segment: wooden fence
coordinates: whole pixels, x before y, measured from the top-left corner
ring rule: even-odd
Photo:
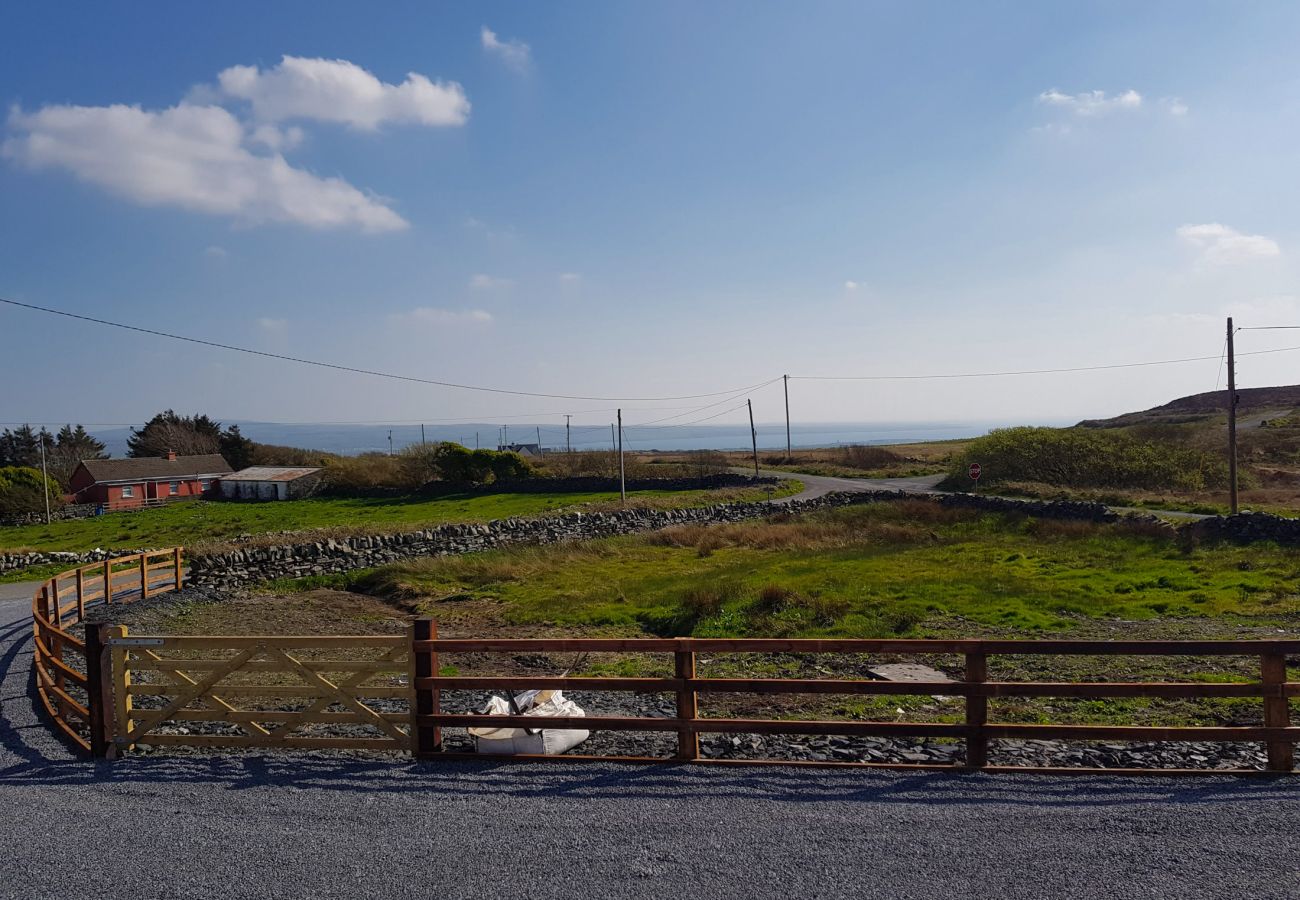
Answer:
[[[966,758],[951,764],[817,763],[1024,772],[1028,767],[988,766],[989,742],[1003,740],[1260,742],[1265,748],[1267,773],[1291,773],[1300,728],[1290,725],[1290,698],[1300,696],[1300,683],[1288,678],[1287,656],[1300,654],[1300,640],[1218,641],[794,640],[778,639],[439,639],[432,620],[415,620],[406,636],[139,636],[116,624],[88,629],[84,643],[68,630],[95,602],[120,602],[181,586],[182,552],[178,549],[112,560],[63,573],[44,585],[34,600],[37,689],[56,726],[95,755],[112,756],[137,744],[408,751],[423,759],[447,759],[472,755],[442,750],[441,729],[484,725],[675,733],[677,761],[756,763],[778,761],[702,759],[699,735],[711,733],[943,738],[963,741]],[[1203,699],[1252,698],[1260,700],[1262,726],[1138,726],[1006,723],[989,720],[989,699],[1014,697]],[[1258,660],[1258,680],[1247,682],[1033,682],[989,680],[988,663],[992,656],[1236,656]],[[927,722],[724,718],[700,715],[700,694],[913,695],[953,696],[965,700],[961,722]],[[698,654],[789,654],[877,654],[897,658],[956,654],[964,659],[964,680],[908,682],[828,678],[718,678],[697,676]],[[671,694],[676,699],[674,716],[495,717],[441,711],[443,691],[482,692],[531,688]],[[439,659],[465,653],[523,654],[586,653],[671,654],[672,677],[441,675]],[[1204,772],[1166,769],[1056,769],[1047,771]],[[665,761],[647,757],[568,756],[539,758]]]
[[[98,604],[122,603],[181,588],[183,582],[182,551],[179,547],[111,559],[64,572],[44,582],[33,598],[34,662],[37,694],[56,728],[82,749],[91,751],[91,735],[103,735],[105,664],[93,635],[88,643],[70,630],[81,624],[87,609]]]
[[[315,749],[408,750],[410,654],[408,636],[372,636],[134,637],[121,625],[101,627],[100,640],[111,653],[114,708],[105,729],[105,748],[110,756],[137,744]],[[397,698],[398,711],[375,708]],[[341,725],[353,733],[346,736],[321,736],[336,733]]]
[[[439,704],[441,690],[553,689],[672,693],[676,697],[675,717],[575,717],[493,716],[492,725],[676,733],[678,760],[751,763],[755,760],[701,760],[699,742],[700,733],[776,734],[954,738],[965,741],[965,763],[900,765],[891,767],[1024,771],[1029,767],[996,767],[987,765],[989,742],[999,739],[1137,741],[1243,741],[1264,743],[1269,773],[1293,772],[1293,744],[1300,739],[1300,728],[1290,726],[1289,698],[1300,695],[1300,683],[1287,680],[1286,655],[1300,653],[1300,641],[1098,641],[713,639],[623,640],[439,640],[428,631],[413,643],[416,697],[412,725],[417,757],[432,758],[465,755],[440,752],[442,727],[483,725],[482,716],[441,713]],[[1013,724],[988,721],[988,699],[1006,697],[1113,698],[1261,698],[1263,725],[1246,727],[1179,727]],[[1259,680],[1247,683],[1094,682],[1082,683],[989,681],[988,657],[1000,655],[1171,656],[1245,656],[1259,659]],[[915,655],[958,654],[964,657],[964,681],[896,682],[874,680],[697,678],[696,660],[699,653],[809,653]],[[753,694],[944,695],[965,698],[964,722],[932,723],[706,718],[699,715],[698,696],[703,693]],[[471,652],[512,654],[622,652],[673,654],[673,678],[438,676],[439,655]],[[1139,773],[1167,772],[1172,770],[1105,770]]]

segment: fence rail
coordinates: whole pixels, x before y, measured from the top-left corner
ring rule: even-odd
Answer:
[[[940,738],[965,742],[965,757],[953,763],[887,764],[892,767],[1008,771],[1028,769],[988,765],[990,742],[1002,740],[1258,742],[1265,747],[1267,773],[1291,773],[1300,729],[1291,723],[1290,698],[1300,697],[1300,682],[1288,680],[1287,655],[1300,654],[1300,641],[1103,641],[700,639],[439,639],[433,620],[416,619],[405,636],[133,636],[124,625],[101,625],[87,630],[84,642],[69,630],[93,603],[128,600],[181,586],[181,552],[178,548],[85,566],[49,580],[34,599],[38,691],[56,726],[92,754],[112,756],[137,744],[210,747],[337,748],[409,752],[423,759],[447,759],[469,755],[443,749],[442,729],[481,726],[675,733],[675,760],[750,763],[763,760],[704,760],[699,744],[702,734],[770,734]],[[991,698],[1258,698],[1262,725],[1204,726],[1025,724],[990,720]],[[998,656],[1062,656],[1246,657],[1258,660],[1258,678],[1249,682],[1009,681],[989,679],[989,660]],[[960,655],[963,680],[897,682],[865,679],[700,677],[696,670],[703,654],[884,654],[894,657]],[[929,722],[731,718],[701,715],[701,695],[920,695],[960,698],[965,706],[959,721]],[[442,711],[442,692],[516,690],[531,688],[668,694],[676,698],[673,716],[494,717]],[[459,654],[537,654],[578,652],[667,654],[674,674],[657,677],[443,675],[438,662]],[[661,758],[569,755],[564,758],[665,761]],[[833,765],[886,765],[878,763],[829,762]]]
[[[676,698],[676,715],[670,718],[613,716],[562,717],[493,716],[492,725],[626,731],[676,732],[678,760],[700,760],[699,734],[724,733],[956,738],[965,741],[965,761],[947,766],[926,764],[910,767],[988,769],[989,741],[1006,739],[1136,741],[1248,741],[1264,743],[1269,773],[1293,772],[1295,742],[1300,740],[1300,728],[1290,725],[1289,697],[1300,696],[1300,683],[1288,681],[1286,655],[1300,653],[1300,641],[1107,641],[698,639],[640,640],[438,640],[431,635],[412,643],[418,674],[412,682],[421,711],[413,717],[414,754],[427,758],[455,755],[441,752],[441,728],[481,725],[483,717],[440,712],[440,695],[443,690],[546,688],[577,690],[672,693]],[[1138,726],[999,723],[989,721],[988,699],[1001,697],[1114,698],[1260,698],[1264,726]],[[1247,683],[1150,682],[1016,682],[988,680],[989,657],[1028,655],[1248,656],[1259,658],[1260,680]],[[964,698],[964,720],[959,723],[931,723],[710,718],[699,715],[699,694],[760,694],[934,695]],[[964,657],[964,681],[891,682],[874,680],[696,677],[697,654],[810,653],[917,655],[958,654]],[[675,677],[652,678],[437,676],[439,654],[482,653],[635,652],[673,654]]]
[[[103,733],[101,717],[104,708],[103,663],[94,630],[82,640],[70,630],[82,623],[87,609],[99,604],[121,603],[179,589],[183,584],[182,549],[178,547],[115,558],[65,571],[44,582],[33,597],[34,667],[38,697],[56,728],[81,749],[93,753],[92,740]]]
[[[101,627],[99,639],[110,652],[114,714],[105,727],[105,740],[117,753],[138,744],[278,748],[322,748],[408,751],[409,710],[387,711],[377,707],[390,698],[410,699],[410,640],[405,636],[372,636],[136,637],[121,625]],[[354,733],[343,737],[313,732],[348,726]],[[191,734],[197,723],[219,723],[204,733]],[[135,674],[149,672],[150,682],[137,682]],[[149,697],[149,706],[137,706],[136,698]],[[300,708],[283,709],[286,700]]]

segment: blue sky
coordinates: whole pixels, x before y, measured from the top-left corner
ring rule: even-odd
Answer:
[[[1296,262],[1300,200],[1300,67],[1293,51],[1300,11],[1294,4],[599,4],[331,4],[106,4],[73,10],[13,3],[0,12],[0,94],[8,107],[0,143],[0,296],[257,349],[424,377],[546,393],[609,397],[679,396],[739,388],[778,376],[954,373],[1095,365],[1220,354],[1224,314],[1248,324],[1300,324]],[[0,420],[133,422],[163,407],[269,421],[475,420],[523,414],[606,423],[608,403],[481,394],[313,370],[1,308]],[[888,382],[791,382],[795,420],[1063,420],[1116,413],[1217,386],[1217,362],[1031,378]],[[1242,358],[1241,384],[1296,383],[1300,352]],[[696,406],[710,400],[627,403],[631,422],[660,418]],[[1242,334],[1241,351],[1300,345],[1283,331]],[[776,384],[752,394],[760,421],[781,417]]]

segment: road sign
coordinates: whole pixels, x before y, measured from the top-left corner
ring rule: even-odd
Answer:
[[[971,479],[975,481],[978,481],[982,473],[982,466],[978,463],[970,463],[968,470],[968,474]]]

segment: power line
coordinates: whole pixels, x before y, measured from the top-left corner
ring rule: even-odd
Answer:
[[[803,376],[791,375],[790,378],[801,380],[848,381],[927,380],[1017,376],[1081,372],[1146,367],[1217,360],[1220,356],[1202,356],[1185,358],[1118,364],[1033,370],[969,373],[909,375],[821,376]],[[1298,351],[1300,347],[1287,347],[1236,354],[1237,356],[1258,355]]]
[[[1235,331],[1274,330],[1300,330],[1300,326],[1294,325],[1286,325],[1282,326],[1241,326],[1236,328]]]
[[[462,390],[554,399],[615,402],[621,401],[646,402],[698,399],[736,393],[757,388],[763,385],[690,395],[659,397],[611,397],[568,395],[486,387],[402,375],[289,356],[175,334],[11,300],[0,297],[0,303],[92,323],[180,341],[283,361],[340,371]]]

